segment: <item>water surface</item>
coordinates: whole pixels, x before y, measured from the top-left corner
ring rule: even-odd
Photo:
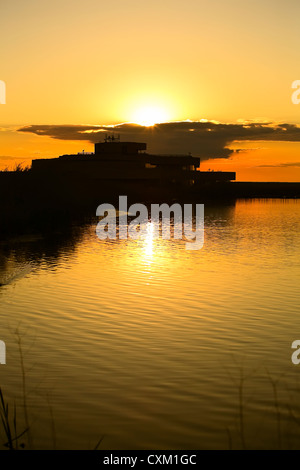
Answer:
[[[183,241],[155,239],[150,235],[144,240],[100,241],[95,234],[96,222],[44,237],[19,238],[1,245],[0,266],[0,312],[1,338],[7,345],[7,364],[0,366],[0,384],[9,404],[16,400],[20,430],[23,424],[21,364],[16,329],[18,329],[26,375],[26,394],[34,448],[89,449],[103,436],[100,449],[202,449],[255,448],[300,448],[299,367],[291,363],[291,343],[300,336],[299,294],[300,272],[300,202],[296,200],[252,200],[225,206],[205,206],[205,241],[202,250],[188,251]]]

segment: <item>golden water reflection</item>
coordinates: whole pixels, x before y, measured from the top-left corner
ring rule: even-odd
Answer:
[[[155,238],[153,225],[149,221],[145,240],[98,240],[94,223],[43,239],[21,241],[9,246],[2,246],[0,261],[1,279],[12,279],[0,288],[0,306],[1,338],[7,345],[7,365],[0,369],[1,383],[8,397],[19,402],[22,394],[19,353],[13,332],[18,325],[24,334],[29,389],[39,391],[29,396],[29,407],[34,418],[35,443],[38,448],[52,448],[48,406],[45,397],[50,392],[60,448],[86,448],[104,434],[103,449],[146,448],[151,449],[228,448],[228,428],[235,447],[242,447],[237,422],[239,406],[239,385],[242,372],[247,378],[244,389],[246,438],[249,447],[268,448],[277,446],[273,391],[268,374],[275,379],[284,374],[285,381],[278,381],[283,440],[296,448],[300,443],[297,425],[291,419],[285,402],[294,407],[300,389],[298,368],[291,363],[291,345],[300,331],[299,308],[300,254],[300,201],[241,201],[234,205],[205,207],[205,243],[201,250],[187,251],[183,241]],[[30,271],[21,268],[30,264]]]

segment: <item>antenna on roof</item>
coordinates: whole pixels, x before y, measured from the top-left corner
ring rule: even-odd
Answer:
[[[114,133],[111,134],[113,135],[110,135],[106,134],[104,140],[106,142],[115,142],[113,141],[119,142],[120,140],[120,134],[119,134],[115,137]]]

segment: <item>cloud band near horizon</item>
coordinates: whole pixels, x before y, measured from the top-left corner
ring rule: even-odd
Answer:
[[[113,132],[120,135],[121,140],[146,142],[148,151],[155,153],[186,154],[190,153],[204,160],[219,158],[228,158],[240,149],[233,150],[228,147],[234,142],[245,141],[273,141],[300,142],[300,127],[293,124],[266,122],[221,123],[213,121],[201,120],[203,121],[185,121],[161,123],[151,127],[147,127],[130,123],[119,124],[114,126],[76,125],[30,125],[19,128],[18,132],[33,133],[40,136],[47,136],[57,140],[83,141],[95,143],[103,140],[105,133]]]

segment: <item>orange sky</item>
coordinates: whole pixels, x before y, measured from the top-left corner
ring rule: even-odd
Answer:
[[[94,146],[89,142],[56,139],[17,131],[21,127],[27,125],[108,125],[130,122],[145,124],[164,121],[198,121],[205,119],[226,123],[249,121],[263,121],[300,125],[300,106],[292,103],[292,83],[300,77],[298,69],[298,49],[300,3],[296,0],[281,1],[191,0],[187,3],[177,0],[142,2],[135,0],[111,0],[107,2],[99,0],[30,0],[23,2],[16,0],[1,0],[0,8],[1,22],[0,80],[6,82],[6,104],[0,104],[0,168],[11,167],[17,162],[30,162],[32,158],[53,156],[85,150],[92,151]],[[229,158],[203,161],[202,168],[236,170],[238,180],[261,180],[300,181],[300,146],[298,142],[244,141],[230,142],[227,147],[243,149]],[[189,152],[189,143],[187,139],[185,151]]]

